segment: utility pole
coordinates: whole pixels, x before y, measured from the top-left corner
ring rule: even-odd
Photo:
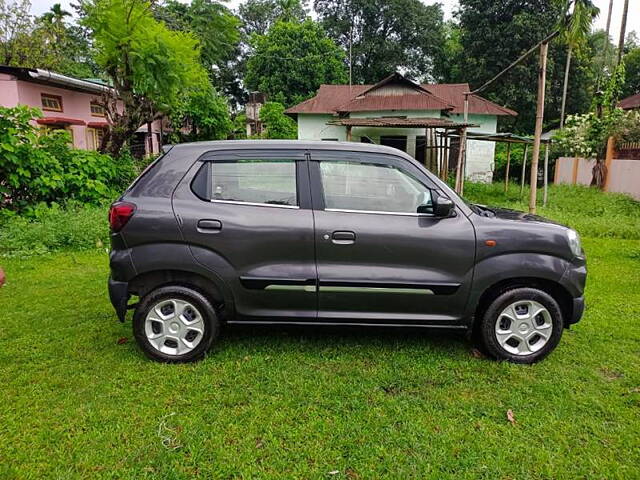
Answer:
[[[571,43],[568,47],[567,58],[565,68],[563,90],[562,99],[561,103],[560,122],[560,129],[564,128],[565,112],[566,102],[568,89],[568,85],[572,52],[572,47]]]
[[[548,47],[548,43],[543,43],[540,47],[540,59],[538,75],[538,90],[534,139],[532,155],[530,179],[530,188],[529,213],[536,214],[538,166],[544,113],[546,78]]]
[[[629,0],[625,0],[623,9],[621,27],[618,48],[618,57],[617,62],[618,66],[621,63],[625,41],[626,27],[628,11]]]

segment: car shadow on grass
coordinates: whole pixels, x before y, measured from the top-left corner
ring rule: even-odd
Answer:
[[[422,349],[445,356],[458,357],[471,354],[474,348],[473,342],[461,331],[414,328],[335,326],[287,325],[283,326],[227,325],[222,330],[221,335],[212,353],[221,353],[239,349],[245,352],[249,350],[256,354],[262,350],[270,353],[294,350],[303,350],[308,353],[321,352],[330,349],[343,349],[347,351],[364,347],[375,350],[387,351],[392,350],[396,351]]]

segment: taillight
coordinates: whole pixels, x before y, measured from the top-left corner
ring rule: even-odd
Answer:
[[[133,215],[135,211],[136,207],[134,204],[125,202],[119,202],[111,205],[109,212],[109,223],[112,232],[119,232],[126,224]]]

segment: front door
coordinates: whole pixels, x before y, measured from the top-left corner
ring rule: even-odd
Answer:
[[[315,320],[317,311],[313,213],[310,205],[308,169],[304,151],[285,150],[256,150],[250,151],[213,152],[194,164],[195,175],[188,174],[175,191],[173,203],[175,212],[181,222],[182,234],[197,261],[221,277],[233,291],[237,320],[303,319]]]
[[[407,136],[380,136],[380,144],[386,146],[392,147],[400,150],[406,153],[407,149]]]
[[[327,321],[344,322],[354,321],[381,324],[410,324],[455,325],[462,316],[470,287],[474,262],[475,236],[471,223],[460,210],[452,218],[436,218],[429,214],[416,214],[418,205],[429,205],[435,185],[423,171],[408,161],[391,155],[355,152],[316,152],[311,153],[310,171],[314,194],[315,239],[319,286],[319,317]]]

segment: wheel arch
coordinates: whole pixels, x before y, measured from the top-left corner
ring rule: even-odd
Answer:
[[[203,275],[191,271],[174,269],[158,269],[144,272],[131,279],[128,286],[129,293],[136,295],[141,298],[153,290],[162,287],[172,285],[178,285],[193,289],[209,299],[216,310],[220,313],[224,312],[221,318],[225,319],[229,316],[234,314],[234,303],[230,291],[219,285],[211,279]]]
[[[561,310],[565,327],[568,327],[573,314],[573,298],[567,289],[558,282],[549,279],[537,277],[529,277],[523,276],[503,279],[492,284],[483,291],[475,308],[472,328],[475,330],[485,312],[493,301],[501,295],[509,290],[520,288],[536,288],[550,295],[558,304]]]

